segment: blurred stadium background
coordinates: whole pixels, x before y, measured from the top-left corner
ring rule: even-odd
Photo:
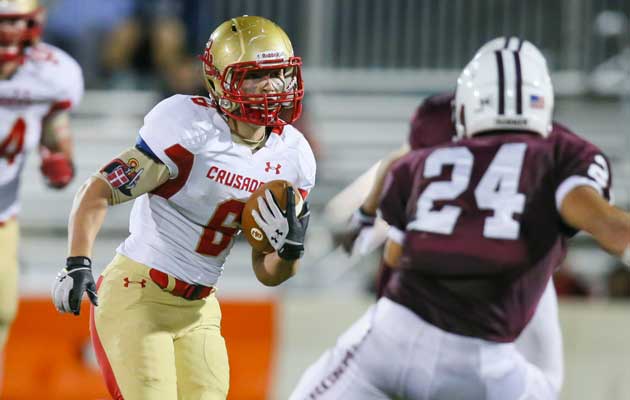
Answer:
[[[321,210],[328,199],[407,138],[409,120],[416,106],[429,94],[453,89],[457,74],[479,45],[499,35],[519,35],[540,46],[549,60],[557,95],[556,118],[601,147],[613,162],[616,204],[628,210],[630,203],[630,0],[187,0],[183,1],[145,0],[49,0],[45,40],[70,52],[83,65],[88,91],[73,120],[76,145],[77,177],[69,189],[58,193],[46,190],[39,174],[36,156],[31,158],[22,186],[21,292],[23,300],[18,322],[9,342],[4,386],[6,399],[85,399],[106,398],[89,351],[86,321],[56,316],[47,296],[53,278],[65,259],[67,217],[75,190],[98,167],[134,141],[145,113],[162,98],[172,93],[194,93],[202,90],[197,56],[211,31],[224,19],[244,14],[265,16],[277,22],[292,38],[296,54],[304,58],[307,95],[302,125],[318,154],[318,181],[310,199],[314,210],[303,267],[297,276],[277,289],[263,288],[251,272],[248,243],[240,239],[227,263],[217,293],[224,306],[224,332],[232,360],[232,399],[285,399],[303,370],[373,301],[371,288],[378,255],[349,258],[334,250]],[[588,236],[573,238],[570,254],[557,276],[567,375],[562,399],[630,399],[630,347],[625,339],[630,328],[630,272],[594,246]],[[128,206],[112,208],[97,243],[94,259],[98,272],[109,262],[117,245],[127,234]],[[77,387],[86,392],[73,398],[70,389]],[[81,347],[72,345],[80,337]]]

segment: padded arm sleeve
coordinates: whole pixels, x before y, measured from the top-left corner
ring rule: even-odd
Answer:
[[[132,147],[124,151],[93,175],[103,180],[111,187],[111,196],[109,200],[110,205],[118,204],[132,200],[143,194],[151,191],[166,182],[169,178],[169,170],[164,164],[158,162],[136,147]]]

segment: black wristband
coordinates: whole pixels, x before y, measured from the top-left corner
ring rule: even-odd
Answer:
[[[366,212],[364,208],[361,206],[360,208],[359,206],[359,211],[362,215],[363,216],[367,218],[375,219],[376,217],[376,213],[370,213]]]
[[[72,269],[79,267],[84,267],[91,268],[92,263],[90,258],[89,257],[81,256],[74,256],[72,257],[68,257],[66,260],[66,267],[69,267],[68,268],[72,267]]]
[[[290,248],[285,246],[278,251],[278,256],[284,260],[289,261],[293,261],[298,259],[302,257],[304,253],[304,249],[303,247],[299,248],[294,247]]]

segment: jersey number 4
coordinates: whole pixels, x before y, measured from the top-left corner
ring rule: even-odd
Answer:
[[[23,148],[26,129],[26,124],[23,118],[18,118],[14,124],[8,136],[0,144],[0,158],[6,158],[9,165],[14,162],[16,156],[20,154]]]
[[[514,240],[518,238],[520,225],[514,218],[514,213],[522,213],[525,205],[525,195],[517,192],[526,148],[525,143],[509,143],[501,146],[476,188],[474,194],[479,210],[493,210],[495,215],[485,218],[483,236],[487,238]],[[433,182],[427,186],[418,199],[416,217],[406,229],[451,235],[462,210],[459,206],[445,205],[440,210],[434,210],[434,202],[454,200],[468,188],[473,167],[474,157],[468,148],[464,147],[440,148],[430,154],[425,161],[424,178],[439,177],[444,166],[453,165],[452,177],[450,181]]]

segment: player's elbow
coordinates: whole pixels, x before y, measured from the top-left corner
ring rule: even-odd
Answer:
[[[278,286],[287,280],[294,275],[294,272],[289,274],[276,275],[266,274],[255,274],[259,282],[268,287],[273,287]]]
[[[289,278],[283,279],[278,279],[274,277],[266,276],[257,276],[258,281],[264,285],[264,286],[271,287],[279,286],[282,283]]]
[[[288,262],[281,259],[274,252],[266,255],[258,257],[254,257],[253,267],[257,280],[264,285],[270,287],[278,286],[296,274],[297,268],[297,262],[295,261]]]
[[[80,207],[91,207],[102,208],[108,206],[111,195],[111,189],[105,182],[100,179],[93,177],[91,177],[83,183],[75,195],[73,205],[73,209],[76,209]]]

